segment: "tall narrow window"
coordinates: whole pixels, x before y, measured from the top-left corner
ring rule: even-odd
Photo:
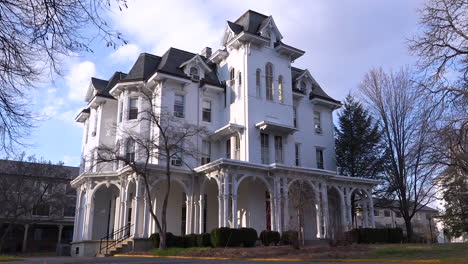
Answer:
[[[300,158],[300,145],[301,144],[297,143],[295,145],[295,164],[296,166],[300,166],[301,165]]]
[[[237,94],[237,96],[240,100],[241,94],[241,89],[242,79],[242,75],[240,71],[238,73],[238,78],[237,85],[238,89]]]
[[[88,118],[85,122],[85,143],[89,142],[88,141],[89,131],[89,124],[90,120]]]
[[[235,70],[233,67],[230,72],[230,80],[229,87],[231,95],[230,102],[231,104],[235,102],[236,97],[235,88],[234,90],[235,82]]]
[[[321,134],[322,132],[321,123],[321,119],[320,112],[316,111],[314,111],[314,125],[315,131],[317,134]]]
[[[265,67],[265,75],[266,93],[266,99],[269,100],[273,100],[273,94],[274,96],[273,89],[273,67],[271,63],[267,63]]]
[[[129,100],[129,115],[128,119],[130,120],[137,119],[138,117],[138,99],[136,98],[132,98],[130,99]]]
[[[256,95],[259,99],[261,96],[261,71],[262,70],[258,69],[256,71]]]
[[[98,119],[98,114],[99,106],[95,109],[94,114],[94,122],[93,131],[91,135],[91,136],[95,137],[97,133]]]
[[[278,163],[282,163],[283,161],[283,148],[282,137],[280,136],[275,136],[275,162]]]
[[[201,165],[203,165],[209,163],[211,160],[211,142],[206,140],[203,140],[202,143],[202,150]]]
[[[211,102],[209,101],[205,101],[205,99],[202,103],[202,120],[206,122],[211,122]]]
[[[123,118],[123,103],[122,100],[119,104],[119,111],[118,122],[121,123]]]
[[[319,148],[316,148],[316,154],[317,168],[322,169],[324,169],[324,164],[323,153],[323,149]]]
[[[225,156],[227,159],[231,159],[231,142],[229,138],[227,141],[226,139],[225,146]]]
[[[127,162],[134,162],[135,158],[135,141],[132,139],[128,139],[126,143],[126,158]]]
[[[263,164],[268,164],[269,162],[269,138],[268,134],[262,133],[260,134],[261,138],[261,160]]]
[[[240,160],[240,140],[239,136],[235,136],[234,139],[235,137],[235,144],[234,155],[234,159],[239,160]]]
[[[296,129],[297,127],[297,107],[293,106],[293,124]]]
[[[283,91],[283,77],[280,75],[278,78],[278,98],[280,103],[283,103],[283,96],[284,98]]]
[[[175,94],[174,109],[174,116],[182,118],[184,117],[184,109],[185,99],[184,95]]]

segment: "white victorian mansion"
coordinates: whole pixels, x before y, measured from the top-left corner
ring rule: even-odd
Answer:
[[[307,70],[293,67],[292,62],[304,54],[303,50],[287,45],[272,17],[249,10],[234,22],[227,21],[221,48],[212,53],[211,48],[205,48],[199,54],[172,48],[160,56],[142,53],[128,73],[117,72],[108,80],[92,78],[86,96],[87,107],[78,114],[76,121],[84,124],[82,172],[71,184],[78,190],[72,255],[94,255],[100,251],[100,239],[126,226],[135,246],[157,231],[150,213],[143,180],[121,163],[104,164],[96,162],[98,154],[96,148],[103,146],[118,146],[119,152],[136,161],[146,158],[138,151],[139,145],[119,131],[133,129],[139,133],[157,133],[155,129],[149,128],[141,114],[145,107],[153,107],[144,103],[141,91],[159,91],[154,97],[161,109],[166,109],[171,116],[171,122],[190,124],[205,128],[208,132],[205,136],[199,135],[192,138],[199,154],[194,156],[178,156],[171,160],[172,172],[171,188],[168,205],[168,231],[176,235],[209,232],[216,227],[253,227],[259,232],[263,230],[284,231],[297,228],[297,215],[291,197],[290,187],[296,182],[303,182],[311,195],[305,206],[303,233],[306,240],[332,238],[339,232],[350,229],[352,221],[351,195],[359,196],[363,226],[374,227],[374,217],[371,190],[378,181],[361,178],[352,178],[336,174],[332,112],[341,106],[340,102],[328,96]],[[151,197],[155,211],[159,216],[165,188],[165,159],[151,159]]]

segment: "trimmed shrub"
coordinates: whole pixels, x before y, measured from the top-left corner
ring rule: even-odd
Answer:
[[[298,238],[298,232],[293,230],[289,230],[282,233],[281,240],[284,245],[292,245],[294,241],[296,241]]]
[[[355,229],[345,232],[345,236],[347,241],[354,243],[368,244],[373,243],[401,243],[403,239],[403,232],[401,228],[358,228],[360,229]]]
[[[197,247],[198,234],[189,234],[184,236],[183,237],[184,243],[184,247]]]
[[[212,246],[215,247],[236,247],[240,246],[242,240],[240,236],[240,232],[236,229],[232,229],[227,227],[220,227],[222,228],[217,228],[213,229],[210,235],[211,241]]]
[[[256,241],[258,238],[256,230],[252,228],[241,228],[237,230],[238,234],[238,235],[241,240],[242,245],[245,247],[251,247],[255,246]]]
[[[176,236],[169,232],[166,232],[166,247],[176,247],[176,241],[177,243],[176,238],[177,240]]]
[[[197,246],[200,247],[210,247],[212,246],[210,237],[210,233],[204,233],[197,236]]]
[[[159,248],[160,238],[158,233],[153,233],[150,237],[151,244],[153,248]]]
[[[269,231],[265,230],[260,233],[260,240],[261,240],[263,245],[265,246],[276,245],[279,243],[280,239],[280,233],[275,231]]]

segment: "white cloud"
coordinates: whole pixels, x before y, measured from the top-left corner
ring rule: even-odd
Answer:
[[[128,44],[120,47],[112,53],[110,55],[111,60],[117,63],[124,62],[131,62],[135,61],[137,57],[140,53],[140,49],[138,45],[132,44]]]
[[[83,128],[82,124],[75,121],[75,118],[80,111],[81,110],[79,107],[78,109],[74,109],[62,112],[57,115],[56,116],[57,119],[68,123],[78,128]]]
[[[96,75],[96,71],[95,64],[90,61],[85,61],[83,62],[73,63],[70,67],[69,73],[65,76],[65,80],[67,85],[69,89],[68,98],[74,101],[81,101],[83,100],[87,90],[90,83],[90,78]]]

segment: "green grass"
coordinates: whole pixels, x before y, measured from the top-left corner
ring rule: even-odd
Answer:
[[[153,255],[164,256],[175,256],[180,254],[180,253],[193,251],[198,250],[208,250],[212,248],[208,247],[200,247],[182,248],[178,248],[175,247],[171,248],[167,248],[166,250],[162,250],[156,249],[151,250],[151,252]]]
[[[453,244],[392,244],[374,245],[370,245],[368,255],[369,258],[386,259],[429,259],[452,260],[468,260],[468,243],[455,243]]]
[[[4,262],[11,261],[21,260],[20,258],[13,256],[4,255],[0,255],[0,262]]]

